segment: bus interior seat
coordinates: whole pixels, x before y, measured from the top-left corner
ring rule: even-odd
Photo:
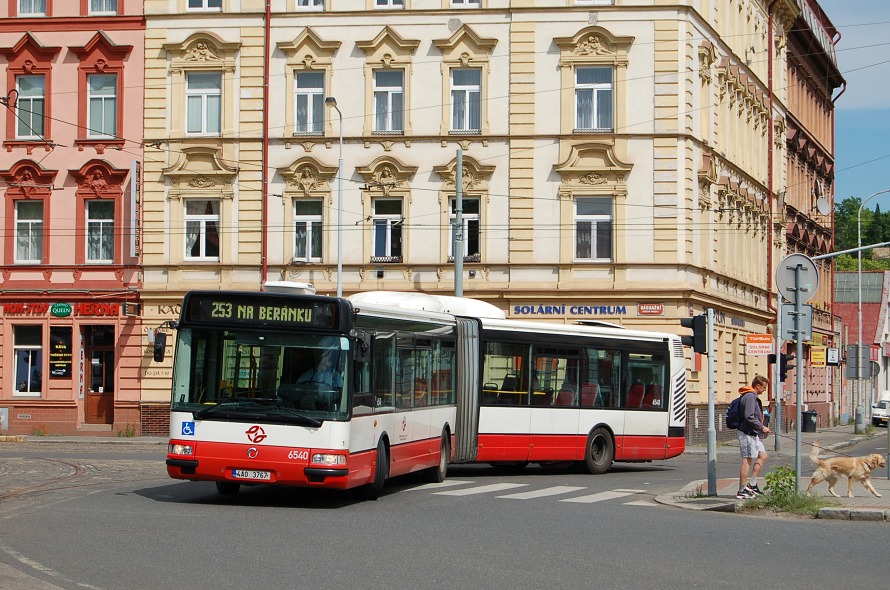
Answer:
[[[646,392],[643,398],[641,406],[649,408],[661,406],[661,386],[656,384],[651,384],[646,388]]]
[[[628,392],[626,399],[626,407],[633,408],[638,408],[641,406],[645,390],[643,385],[640,382],[632,386]]]
[[[548,388],[546,388],[542,391],[537,392],[532,395],[532,405],[551,405],[553,401],[554,391]]]
[[[556,406],[573,406],[574,402],[575,394],[573,390],[568,389],[564,389],[559,391],[556,400]]]
[[[519,391],[519,379],[517,375],[513,374],[508,374],[504,379],[503,384],[501,388],[502,391]]]
[[[581,385],[581,405],[584,407],[589,407],[602,406],[602,401],[599,395],[598,389],[598,385],[594,383],[586,383]]]

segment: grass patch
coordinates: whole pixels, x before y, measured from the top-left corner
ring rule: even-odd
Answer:
[[[135,425],[128,423],[124,428],[117,431],[117,437],[127,438],[136,437],[136,430]]]
[[[764,487],[765,495],[746,501],[741,508],[745,510],[771,510],[775,512],[792,514],[802,516],[816,517],[820,508],[836,506],[841,503],[829,498],[809,496],[796,490],[795,481],[796,472],[792,468],[785,466],[780,466],[765,476],[766,483]]]

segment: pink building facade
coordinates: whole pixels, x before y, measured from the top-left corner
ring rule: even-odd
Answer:
[[[0,94],[3,136],[0,152],[0,218],[4,236],[0,243],[0,432],[10,434],[140,433],[140,387],[144,344],[140,316],[140,267],[139,178],[142,156],[145,24],[140,0],[1,0],[0,5]]]

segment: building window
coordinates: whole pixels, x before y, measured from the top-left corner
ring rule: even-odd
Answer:
[[[480,0],[451,0],[451,6],[455,8],[478,8],[480,5]]]
[[[452,131],[473,132],[481,132],[481,69],[452,69],[451,74],[452,121],[451,126]]]
[[[117,74],[94,74],[88,76],[88,137],[92,138],[103,137],[116,137],[117,91]]]
[[[186,240],[185,245],[185,260],[219,261],[219,202],[214,200],[186,200],[185,223]]]
[[[480,241],[480,200],[476,198],[462,198],[463,253],[464,259],[478,262],[481,256]],[[452,197],[451,202],[450,224],[449,261],[454,261],[454,248],[456,213],[456,199]]]
[[[222,73],[186,73],[186,91],[187,115],[186,130],[188,134],[203,135],[219,135],[221,128],[221,97]]]
[[[90,0],[90,6],[89,15],[117,15],[117,0]]]
[[[387,261],[400,262],[402,254],[402,199],[376,199],[373,204],[373,255],[376,260],[371,261]]]
[[[295,225],[294,259],[302,261],[322,261],[323,216],[323,201],[319,199],[299,199],[294,201]]]
[[[45,99],[45,75],[21,75],[16,77],[16,88],[18,93],[16,115],[17,120],[16,137],[20,139],[29,139],[40,138],[44,135]]]
[[[29,17],[46,16],[46,0],[18,0],[18,16],[23,17]]]
[[[295,76],[295,104],[296,134],[322,134],[324,130],[324,72],[297,72]]]
[[[614,0],[575,0],[577,5],[613,5]]]
[[[375,0],[377,8],[386,9],[396,9],[404,7],[404,0]]]
[[[374,79],[375,131],[382,132],[400,132],[404,130],[403,109],[404,109],[403,96],[404,70],[374,70]]]
[[[608,261],[612,259],[612,199],[607,197],[580,197],[575,200],[575,259],[586,261]]]
[[[296,5],[298,9],[307,10],[323,10],[324,6],[324,0],[297,0]]]
[[[111,263],[114,259],[114,202],[107,200],[95,200],[86,202],[86,240],[87,262],[94,262]]]
[[[222,7],[222,0],[188,0],[188,10],[214,10],[219,11]]]
[[[20,326],[13,326],[13,343],[15,359],[14,367],[15,372],[14,379],[16,395],[23,396],[39,396],[42,389],[43,366],[42,333],[42,326]]]
[[[15,263],[38,264],[42,263],[43,236],[44,232],[43,217],[43,201],[26,201],[22,200],[15,203],[15,216],[16,236]]]
[[[609,67],[578,67],[575,71],[576,76],[575,83],[576,112],[575,125],[576,130],[586,130],[609,131],[613,130],[613,70]]]

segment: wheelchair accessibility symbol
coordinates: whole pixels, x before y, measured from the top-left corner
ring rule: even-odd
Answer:
[[[195,432],[195,422],[191,421],[182,422],[181,433],[184,436],[194,436]]]

